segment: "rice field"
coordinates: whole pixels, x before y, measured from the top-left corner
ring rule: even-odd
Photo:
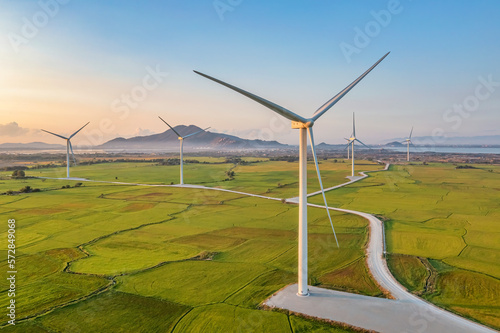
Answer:
[[[260,310],[260,303],[281,288],[296,281],[297,251],[297,206],[274,201],[224,192],[188,188],[136,186],[132,185],[31,178],[10,180],[6,172],[0,174],[0,193],[29,186],[42,191],[0,196],[0,211],[4,217],[17,219],[17,267],[22,276],[19,280],[17,329],[23,332],[88,331],[111,332],[159,329],[166,332],[195,332],[207,328],[223,331],[249,330],[253,331],[294,332],[327,331],[344,333],[347,329],[285,313]],[[498,226],[500,215],[500,166],[480,165],[477,169],[457,169],[451,164],[426,165],[396,165],[386,172],[374,173],[368,178],[327,194],[329,205],[377,214],[385,219],[389,268],[405,287],[440,306],[496,328],[500,328],[500,232]],[[332,215],[341,247],[337,248],[324,210],[311,208],[309,212],[309,284],[323,287],[375,296],[383,296],[365,266],[364,249],[368,235],[367,222],[360,217],[338,213]],[[185,183],[232,189],[279,198],[297,196],[297,162],[271,161],[237,165],[218,160],[216,164],[186,164]],[[164,166],[146,162],[118,162],[72,167],[72,176],[98,180],[162,185],[178,182],[178,166]],[[323,159],[321,166],[325,188],[346,182],[345,176],[350,174],[350,164]],[[27,170],[27,177],[65,177],[65,168]],[[313,165],[309,163],[309,192],[319,190]],[[380,170],[384,166],[364,160],[363,170]],[[228,169],[236,172],[233,180],[226,180]],[[315,196],[309,202],[322,204],[321,197]],[[4,291],[0,296],[2,304],[8,300]],[[8,285],[2,280],[0,288],[5,291]],[[6,262],[1,262],[0,267],[6,271]],[[12,327],[2,327],[8,333]],[[0,237],[6,237],[5,228]]]
[[[470,169],[458,169],[452,164],[393,165],[388,172],[370,174],[370,178],[327,194],[328,203],[338,207],[363,211],[382,216],[385,220],[387,250],[391,255],[388,262],[392,271],[402,284],[410,290],[420,294],[426,281],[432,285],[428,292],[423,292],[422,297],[453,311],[496,328],[500,328],[500,308],[497,301],[500,297],[500,230],[499,226],[500,208],[500,165],[478,165]],[[417,257],[427,260],[436,268],[436,278],[425,268]],[[321,204],[320,196],[309,200]],[[471,293],[457,292],[470,289]]]
[[[29,185],[42,191],[0,196],[0,209],[3,217],[16,219],[18,282],[19,289],[16,328],[5,326],[7,318],[2,320],[3,331],[42,332],[106,332],[135,331],[196,332],[209,328],[217,331],[308,332],[313,331],[349,332],[349,329],[280,312],[260,310],[261,302],[278,290],[297,280],[297,206],[280,202],[217,191],[170,187],[154,187],[88,182],[46,179],[8,179],[4,172],[0,181],[0,192],[15,191]],[[309,209],[310,231],[310,280],[312,284],[370,295],[381,295],[364,265],[364,246],[367,240],[367,222],[360,217],[338,213],[333,214],[341,248],[337,249],[326,214],[322,209]],[[108,163],[104,165],[79,166],[72,170],[72,176],[123,181],[163,184],[163,173],[177,175],[178,166],[157,166],[144,163]],[[211,183],[216,186],[244,189],[246,183],[258,191],[266,192],[270,187],[280,195],[294,192],[295,184],[281,193],[275,178],[289,171],[277,170],[270,180],[262,179],[252,183],[250,171],[237,183],[238,175],[245,173],[237,170],[235,180],[223,181],[228,164],[198,165],[204,173],[198,179],[218,179]],[[27,170],[27,176],[59,176],[60,169]],[[341,179],[342,170],[332,161],[329,177]],[[274,168],[289,168],[288,162],[276,162]],[[2,304],[8,301],[7,294],[2,292],[0,298]],[[261,168],[263,175],[270,164],[263,162]],[[8,290],[5,280],[0,283],[1,290]],[[6,262],[1,262],[1,269],[7,270]],[[0,237],[7,237],[5,228]]]

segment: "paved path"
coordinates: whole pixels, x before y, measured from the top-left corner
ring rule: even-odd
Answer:
[[[403,333],[449,333],[497,332],[491,329],[444,310],[408,292],[392,275],[388,269],[384,254],[385,250],[385,243],[383,223],[371,214],[351,210],[328,207],[328,209],[357,215],[369,220],[370,236],[366,251],[368,268],[379,285],[393,296],[395,300],[364,296],[309,286],[311,294],[309,297],[301,297],[296,295],[297,285],[290,285],[275,294],[263,303],[269,306],[281,308],[319,318],[327,319],[348,324],[357,327],[388,333],[394,332]],[[172,187],[191,188],[221,191],[272,200],[282,201],[281,199],[260,195],[218,188],[214,188],[197,185],[179,185],[147,184],[103,181],[96,181],[78,178],[73,180],[126,185],[157,187]],[[354,183],[368,177],[367,173],[388,170],[390,164],[386,164],[384,169],[371,171],[360,172],[361,177],[355,176],[348,182],[325,189],[326,192]],[[290,203],[298,203],[298,197],[286,199]],[[325,208],[325,206],[308,203],[310,207]],[[308,194],[308,197],[321,194],[321,190]],[[69,178],[55,178],[67,180]]]
[[[365,296],[309,286],[310,296],[306,297],[297,296],[297,283],[286,287],[266,301],[266,305],[284,309],[311,316],[348,324],[353,326],[385,333],[457,333],[496,332],[487,328],[425,303],[421,303],[404,300],[394,300]]]

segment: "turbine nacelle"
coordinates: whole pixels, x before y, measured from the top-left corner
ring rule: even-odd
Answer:
[[[310,128],[314,125],[314,122],[311,118],[309,121],[305,122],[292,121],[291,124],[291,128],[294,129],[307,128],[305,129]]]

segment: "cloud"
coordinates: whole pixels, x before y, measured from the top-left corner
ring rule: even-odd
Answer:
[[[133,136],[146,136],[154,134],[157,134],[147,129],[137,128],[134,132]]]
[[[0,124],[0,136],[4,136],[15,137],[19,136],[24,135],[30,132],[30,130],[29,129],[20,127],[17,122],[12,122],[4,125],[5,124]]]

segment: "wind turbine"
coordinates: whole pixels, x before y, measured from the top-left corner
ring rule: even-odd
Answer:
[[[411,140],[412,133],[413,129],[413,126],[412,126],[409,137],[402,142],[402,143],[406,143],[407,147],[407,161],[410,161],[410,151],[409,147],[411,143],[412,146],[413,144]]]
[[[180,140],[180,184],[182,185],[184,184],[183,177],[183,143],[186,138],[193,136],[210,128],[210,127],[201,130],[184,136],[182,136],[172,127],[164,120],[159,116],[158,117],[178,136],[178,140]]]
[[[286,118],[291,120],[291,125],[293,129],[299,129],[299,217],[298,240],[298,296],[308,296],[307,251],[307,136],[309,136],[319,183],[330,223],[338,246],[338,243],[331,219],[321,179],[315,147],[312,127],[319,118],[343,97],[372,70],[390,53],[387,53],[381,58],[371,67],[349,85],[319,108],[316,111],[311,118],[305,118],[293,112],[263,98],[205,74],[195,71],[194,72],[200,75],[237,92],[259,103]]]
[[[344,138],[348,143],[347,142],[346,148],[343,149],[347,149],[347,160],[351,159],[350,158],[350,152],[349,147],[350,143],[350,139],[346,138]],[[352,133],[351,136],[352,138]]]
[[[351,150],[352,150],[351,154],[352,162],[352,176],[353,178],[355,174],[354,153],[354,145],[355,141],[359,142],[360,143],[364,146],[371,149],[358,139],[356,138],[355,127],[355,116],[353,112],[353,128],[352,135],[348,140],[347,148],[350,144],[351,146]]]
[[[74,163],[76,166],[76,161],[73,150],[72,145],[70,140],[73,137],[85,127],[89,124],[89,122],[83,126],[78,130],[68,137],[64,137],[64,136],[54,133],[41,129],[41,130],[45,132],[66,140],[67,150],[67,178],[70,178],[70,159],[69,155],[70,149],[73,159]]]

